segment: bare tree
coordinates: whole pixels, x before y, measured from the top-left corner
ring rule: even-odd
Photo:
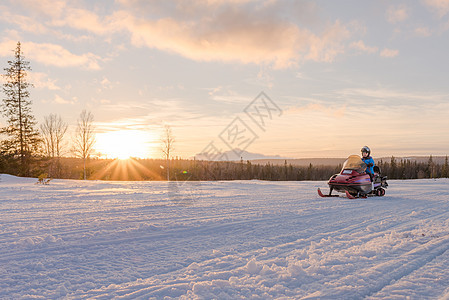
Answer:
[[[87,179],[86,168],[86,162],[93,150],[93,147],[95,143],[95,138],[93,122],[93,117],[92,113],[85,110],[83,110],[80,115],[78,121],[74,140],[74,144],[73,153],[78,157],[83,159],[83,177],[85,181]]]
[[[174,143],[175,141],[173,136],[172,131],[169,125],[164,126],[164,130],[162,138],[162,150],[164,157],[166,161],[167,177],[167,181],[171,180],[170,179],[170,155],[173,151],[174,147]]]
[[[40,127],[43,137],[44,151],[47,157],[51,159],[49,174],[51,176],[59,176],[60,166],[60,162],[59,160],[62,154],[63,148],[63,139],[68,127],[67,123],[64,122],[61,117],[55,114],[51,114],[44,118],[44,123]]]
[[[62,156],[63,146],[63,139],[68,127],[67,123],[64,122],[61,117],[55,114],[51,114],[48,116],[44,117],[44,123],[40,125],[41,130],[44,140],[44,149],[47,156],[53,158]]]

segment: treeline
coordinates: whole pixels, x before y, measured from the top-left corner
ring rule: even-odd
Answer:
[[[341,172],[342,165],[332,166],[318,165],[298,166],[290,164],[285,161],[283,165],[276,165],[269,163],[262,165],[250,163],[252,161],[228,162],[216,162],[176,159],[178,160],[171,160],[170,167],[171,171],[170,180],[251,180],[256,179],[260,180],[281,181],[328,180],[332,175]],[[420,162],[403,159],[397,159],[392,157],[390,161],[380,161],[376,163],[380,167],[383,176],[387,176],[390,179],[411,179],[434,178],[449,177],[449,173],[448,158],[446,157],[444,164],[435,164],[431,155],[427,162]],[[161,160],[136,160],[140,165],[151,170],[151,173],[163,178],[166,173],[162,167],[165,161]]]
[[[400,159],[396,159],[395,157],[391,157],[390,161],[380,161],[376,163],[380,168],[383,174],[387,176],[391,179],[412,179],[435,178],[449,178],[449,172],[448,157],[446,156],[443,164],[435,163],[432,156],[429,156],[427,162],[417,162],[416,160]]]
[[[215,162],[188,160],[171,160],[171,180],[251,180],[255,179],[262,180],[280,181],[327,180],[333,175],[341,171],[342,165],[332,166],[310,164],[307,166],[300,166],[289,164],[285,161],[283,165],[276,165],[268,163],[263,165],[250,163],[252,161],[228,162]],[[404,159],[398,159],[391,157],[390,161],[378,161],[377,164],[380,168],[383,176],[387,176],[390,179],[416,179],[449,177],[449,168],[447,155],[443,164],[434,163],[432,156],[425,162],[421,162]],[[153,163],[152,171],[165,173],[163,169],[157,170],[157,164],[164,162]],[[139,160],[144,165],[149,165],[147,160]]]
[[[168,176],[173,181],[200,181],[223,180],[253,180],[284,181],[327,180],[334,174],[339,173],[342,165],[334,166],[313,165],[299,166],[288,164],[286,160],[283,165],[276,165],[269,163],[262,165],[242,160],[238,162],[224,161],[217,162],[181,159],[171,159],[168,167],[166,159],[134,159],[122,160],[100,159],[89,159],[84,170],[84,161],[80,158],[64,158],[52,159],[41,157],[34,160],[31,176],[38,177],[44,174],[51,178],[82,179],[86,176],[89,180],[121,180],[154,181],[167,180]],[[390,179],[415,179],[449,177],[449,169],[447,156],[443,164],[434,163],[432,156],[425,162],[420,162],[403,159],[397,159],[393,157],[388,161],[378,161],[377,165],[381,168],[382,174]],[[15,160],[9,160],[3,155],[0,159],[0,173],[6,173],[14,175],[19,175],[16,167]]]
[[[82,179],[86,178],[90,180],[146,180],[150,181],[167,180],[168,176],[173,181],[199,181],[222,180],[250,180],[254,179],[280,181],[319,180],[327,179],[333,174],[340,171],[341,166],[315,166],[311,164],[306,167],[287,164],[282,166],[270,164],[261,165],[253,164],[249,161],[232,162],[228,161],[204,161],[181,159],[170,159],[168,167],[166,159],[143,159],[133,158],[125,160],[109,159],[88,159],[85,169],[83,159],[77,158],[68,158],[64,157],[56,159],[45,157],[35,158],[30,171],[30,176],[37,177],[44,175],[49,178],[74,179]],[[0,156],[0,172],[20,176],[17,159],[5,156]]]

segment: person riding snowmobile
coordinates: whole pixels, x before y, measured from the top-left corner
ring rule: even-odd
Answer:
[[[343,163],[342,168],[340,173],[332,175],[328,181],[329,189],[329,194],[323,194],[319,187],[318,189],[318,195],[322,197],[339,197],[339,195],[332,195],[333,191],[341,192],[345,193],[347,198],[351,199],[362,198],[366,198],[369,196],[385,196],[385,190],[388,186],[386,181],[387,177],[381,175],[381,171],[379,167],[375,165],[374,159],[370,156],[371,152],[369,147],[365,146],[361,150],[362,154],[362,158],[358,155],[350,155],[347,160]]]
[[[372,157],[370,156],[371,152],[369,147],[368,146],[364,146],[361,150],[362,154],[362,160],[367,166],[366,170],[365,171],[370,177],[371,181],[373,181],[374,175],[374,167],[375,163]]]

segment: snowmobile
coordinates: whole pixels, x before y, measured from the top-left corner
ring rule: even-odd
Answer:
[[[378,166],[374,166],[374,170],[373,181],[371,181],[370,175],[365,172],[367,166],[358,155],[350,155],[343,165],[341,172],[332,176],[329,180],[328,183],[330,190],[328,194],[323,194],[319,187],[318,190],[318,194],[322,197],[339,197],[339,195],[333,195],[332,192],[334,191],[345,193],[347,197],[351,199],[360,198],[365,198],[369,196],[385,196],[385,189],[388,185],[386,176],[381,176],[380,168]]]

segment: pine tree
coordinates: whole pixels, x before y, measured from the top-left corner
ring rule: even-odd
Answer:
[[[445,162],[443,166],[442,171],[441,177],[445,177],[445,178],[449,177],[449,168],[448,157],[446,154],[445,161]]]
[[[39,133],[35,128],[36,122],[31,110],[32,101],[28,98],[30,97],[29,88],[33,86],[26,81],[27,71],[31,70],[29,61],[26,61],[21,50],[21,43],[18,41],[14,54],[14,60],[8,61],[9,67],[4,69],[7,73],[2,76],[6,79],[3,85],[3,91],[5,96],[2,103],[2,113],[7,119],[7,126],[0,129],[1,133],[9,136],[1,143],[2,152],[15,158],[20,158],[20,166],[19,175],[29,176],[32,155],[37,151],[40,143]]]
[[[427,178],[432,178],[436,177],[434,175],[434,164],[432,155],[430,155],[427,165],[427,170],[426,168],[427,174]]]
[[[391,159],[390,163],[391,171],[390,170],[391,174],[389,177],[392,179],[397,179],[397,164],[394,156],[392,156]]]

